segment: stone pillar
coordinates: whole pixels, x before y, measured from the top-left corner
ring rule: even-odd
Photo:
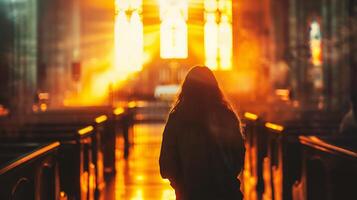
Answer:
[[[349,13],[350,33],[349,41],[350,47],[350,58],[351,74],[350,72],[351,78],[350,86],[351,98],[352,102],[354,106],[354,112],[357,113],[357,57],[355,53],[357,52],[357,24],[356,26],[357,20],[357,2],[353,0],[349,0]]]
[[[34,96],[36,91],[37,59],[37,0],[27,0],[29,1],[17,2],[11,1],[9,13],[12,18],[13,26],[14,41],[11,56],[10,84],[11,92],[10,96],[12,108],[11,112],[15,115],[23,116],[24,114],[31,112]]]

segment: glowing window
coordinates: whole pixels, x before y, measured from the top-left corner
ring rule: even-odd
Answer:
[[[188,53],[187,40],[187,18],[188,6],[187,1],[183,0],[159,0],[160,8],[160,18],[161,22],[160,29],[160,54],[161,58],[187,58]]]
[[[314,66],[321,66],[322,62],[322,51],[321,32],[319,23],[316,21],[312,21],[311,25],[310,26],[310,45],[311,57],[311,61]]]
[[[125,77],[129,74],[133,72],[141,70],[142,65],[143,53],[143,26],[141,17],[142,9],[142,0],[116,0],[116,11],[117,13],[115,19],[115,67],[120,77]]]
[[[204,4],[205,12],[205,25],[204,29],[205,45],[205,51],[206,65],[214,70],[230,70],[232,67],[232,9],[232,0],[205,0]]]

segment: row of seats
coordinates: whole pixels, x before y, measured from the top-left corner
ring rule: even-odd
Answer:
[[[318,199],[357,199],[357,194],[350,188],[357,185],[357,141],[357,137],[349,136],[338,134],[339,120],[336,120],[336,115],[331,113],[331,117],[325,113],[314,113],[309,115],[297,113],[295,119],[293,116],[288,120],[280,120],[276,122],[272,120],[267,120],[254,113],[245,112],[242,120],[246,126],[245,129],[247,150],[245,162],[245,168],[243,173],[244,183],[245,198],[248,199],[300,200],[305,199],[311,200]]]
[[[105,175],[109,176],[115,173],[115,144],[116,132],[126,132],[122,130],[129,127],[122,126],[126,113],[124,108],[116,109],[109,107],[92,107],[88,108],[75,108],[59,110],[51,110],[39,113],[35,113],[22,121],[6,120],[1,120],[0,137],[0,186],[0,199],[83,199],[97,199],[105,185]]]

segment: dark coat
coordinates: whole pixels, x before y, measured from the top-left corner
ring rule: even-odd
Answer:
[[[167,122],[163,135],[160,158],[160,172],[162,177],[169,179],[172,186],[175,190],[177,199],[192,200],[209,199],[216,200],[224,200],[243,199],[240,189],[240,182],[236,177],[242,172],[245,151],[244,144],[239,121],[233,111],[225,109],[218,109],[195,120],[187,120],[180,112],[176,111],[171,113]]]

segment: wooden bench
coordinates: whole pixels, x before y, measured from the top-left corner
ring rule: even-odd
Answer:
[[[60,191],[58,171],[58,163],[57,159],[60,143],[56,142],[48,144],[15,142],[14,143],[2,142],[0,144],[0,199],[27,199],[31,200],[38,199],[59,199]]]
[[[301,175],[297,180],[292,188],[294,200],[306,199],[310,200],[315,199],[329,199],[333,200],[344,199],[357,199],[356,187],[357,185],[357,137],[335,135],[333,136],[323,136],[319,137],[313,136],[300,136],[299,140],[303,150],[302,153],[302,168]]]
[[[63,126],[62,129],[51,130],[52,126],[47,129],[43,127],[39,128],[41,130],[37,131],[35,127],[26,128],[26,126],[20,128],[13,132],[8,132],[5,134],[0,134],[0,141],[12,143],[18,141],[31,143],[36,142],[48,142],[59,141],[61,144],[58,157],[59,165],[60,183],[61,189],[66,193],[68,197],[78,199],[87,199],[87,196],[94,196],[95,188],[94,182],[95,178],[95,167],[93,159],[93,142],[94,128],[83,129],[83,126],[78,126]]]
[[[292,199],[292,193],[291,189],[295,181],[300,175],[302,166],[301,151],[301,146],[298,137],[302,135],[331,135],[337,132],[339,123],[335,116],[328,117],[324,114],[321,116],[315,113],[310,119],[303,117],[309,115],[298,113],[296,119],[292,118],[288,120],[276,120],[280,122],[267,121],[256,114],[247,112],[243,114],[243,121],[246,125],[246,136],[247,150],[245,172],[247,178],[252,180],[253,185],[246,189],[248,194],[256,192],[256,194],[260,198],[277,199]]]

